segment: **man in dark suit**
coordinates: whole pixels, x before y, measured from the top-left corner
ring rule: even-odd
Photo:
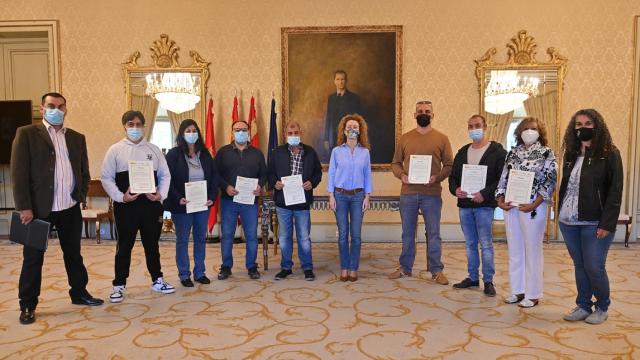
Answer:
[[[66,100],[60,93],[48,93],[43,96],[40,110],[43,115],[42,124],[34,124],[18,128],[13,144],[11,159],[11,174],[13,181],[14,202],[23,224],[31,222],[33,218],[46,220],[56,227],[70,287],[69,294],[73,304],[94,306],[103,304],[103,300],[92,297],[85,288],[88,282],[87,271],[83,263],[80,241],[82,228],[82,219],[80,205],[85,199],[90,178],[85,136],[63,125],[66,108]],[[23,250],[23,263],[19,281],[19,293],[21,313],[19,319],[22,324],[32,324],[35,320],[35,311],[41,286],[44,252],[25,246]]]
[[[336,140],[337,136],[336,131],[340,121],[346,114],[358,114],[362,115],[360,97],[347,89],[347,73],[343,70],[336,70],[334,74],[334,83],[336,87],[336,92],[331,94],[328,98],[326,115],[325,119],[324,142],[324,150],[322,153],[322,162],[329,163],[332,148],[336,145]]]

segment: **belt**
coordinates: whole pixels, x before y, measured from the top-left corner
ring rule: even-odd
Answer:
[[[335,192],[342,193],[348,195],[354,195],[358,193],[363,192],[363,188],[358,188],[351,190],[347,190],[342,188],[336,187],[334,189]]]

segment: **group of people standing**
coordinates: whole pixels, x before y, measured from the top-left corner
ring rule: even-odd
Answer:
[[[206,207],[212,206],[221,192],[222,262],[217,278],[222,281],[232,275],[233,259],[231,247],[239,216],[246,240],[245,267],[251,280],[261,278],[256,261],[258,205],[235,202],[237,177],[258,179],[253,195],[260,195],[267,181],[272,189],[280,228],[281,268],[274,280],[285,280],[293,271],[293,231],[295,227],[298,255],[305,280],[314,281],[310,233],[313,192],[322,179],[322,168],[316,150],[304,143],[300,124],[294,121],[285,124],[286,143],[272,151],[268,167],[261,151],[250,145],[250,126],[242,120],[232,123],[233,141],[219,149],[214,159],[206,149],[196,121],[185,119],[179,128],[175,147],[164,156],[158,147],[144,140],[145,117],[140,111],[126,111],[121,119],[125,138],[110,147],[102,163],[101,182],[113,201],[118,234],[111,302],[123,302],[134,244],[139,231],[153,291],[168,294],[176,289],[163,279],[158,244],[165,210],[170,211],[176,228],[176,263],[181,284],[186,287],[211,283],[205,272],[205,236],[209,211],[186,212],[185,183],[206,180]],[[503,300],[526,308],[536,306],[543,293],[543,240],[548,208],[551,204],[557,181],[557,163],[541,120],[531,117],[524,118],[515,130],[516,146],[507,153],[499,143],[486,139],[487,122],[481,115],[474,115],[466,122],[471,143],[462,147],[454,157],[448,137],[433,127],[435,115],[431,101],[418,101],[415,112],[416,128],[402,135],[397,144],[391,166],[394,175],[402,182],[400,201],[402,245],[398,269],[388,276],[392,279],[411,277],[416,254],[415,234],[418,216],[421,212],[426,226],[428,269],[434,282],[446,286],[449,282],[443,271],[440,223],[442,204],[442,181],[449,179],[449,191],[458,198],[460,220],[467,247],[468,277],[452,286],[458,289],[479,287],[481,263],[485,295],[495,297],[492,223],[496,206],[504,211],[509,253],[509,276],[512,293]],[[620,209],[623,179],[621,158],[601,115],[593,109],[579,110],[571,119],[563,139],[563,173],[558,204],[560,228],[574,263],[578,292],[577,307],[563,318],[569,321],[583,320],[595,324],[605,321],[610,300],[605,261]],[[15,203],[24,224],[37,217],[57,225],[73,304],[101,305],[103,300],[92,297],[86,289],[88,277],[80,252],[81,220],[79,203],[85,202],[89,178],[85,137],[63,125],[67,100],[59,93],[46,93],[42,98],[43,123],[19,128],[14,141],[11,162]],[[327,193],[337,221],[341,281],[358,281],[362,222],[373,192],[367,123],[359,114],[346,114],[338,123],[329,163]],[[34,323],[40,288],[44,253],[25,246],[19,289],[21,324]],[[504,200],[511,170],[522,170],[535,173],[530,203],[514,206]],[[155,193],[137,194],[130,191],[128,167],[131,160],[152,161],[156,186]],[[468,195],[461,187],[464,164],[487,166],[486,188]],[[431,155],[432,162],[429,182],[423,185],[409,182],[410,155]],[[287,206],[285,202],[283,176],[301,175],[306,202]],[[190,234],[193,238],[193,275],[188,252]]]

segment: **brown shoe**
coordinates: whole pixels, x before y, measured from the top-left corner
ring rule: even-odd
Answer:
[[[341,282],[345,282],[349,280],[349,276],[342,276],[342,274],[339,278]]]
[[[353,272],[349,274],[349,281],[354,282],[358,280],[358,278],[357,273]]]
[[[439,272],[432,275],[432,280],[441,285],[448,285],[449,283],[448,279],[446,277],[443,272]]]
[[[411,272],[407,272],[403,270],[400,268],[398,268],[395,272],[391,273],[388,277],[390,279],[397,279],[405,277],[410,277],[412,276]]]

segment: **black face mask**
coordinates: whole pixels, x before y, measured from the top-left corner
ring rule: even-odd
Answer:
[[[578,139],[582,141],[587,141],[592,140],[595,134],[595,129],[593,128],[582,128],[578,129],[575,129],[575,134]]]
[[[420,127],[426,127],[430,124],[431,118],[432,117],[427,114],[420,114],[416,117],[417,123]]]

